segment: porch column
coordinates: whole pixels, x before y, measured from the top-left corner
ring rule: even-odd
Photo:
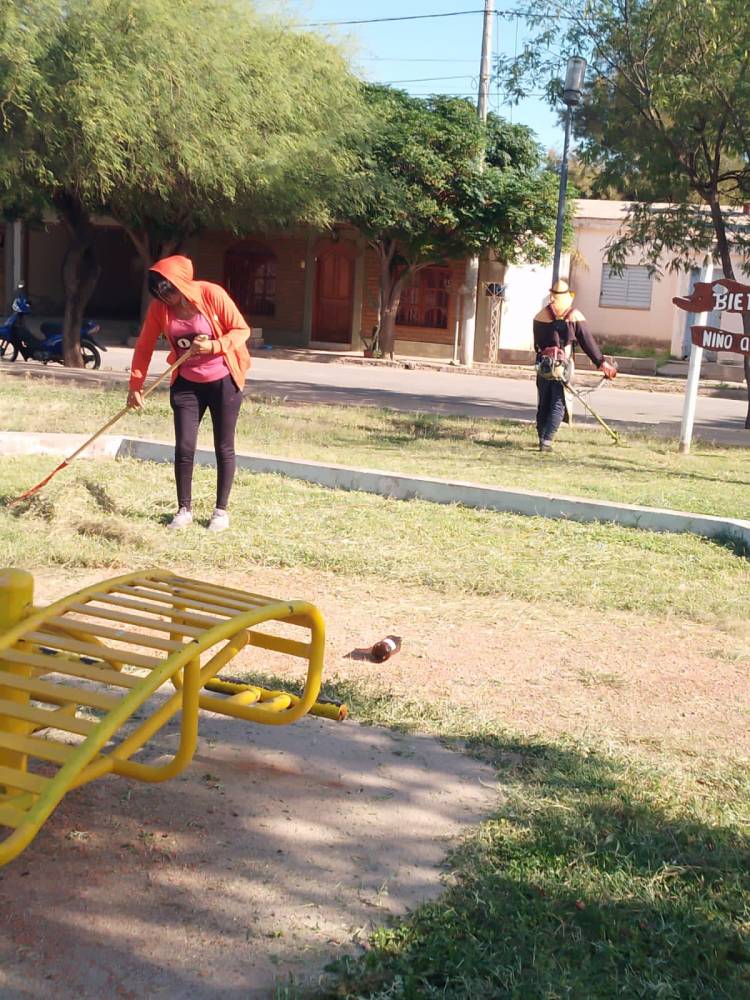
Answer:
[[[19,219],[5,224],[5,294],[6,304],[10,304],[15,296],[17,287],[23,279],[23,221]]]
[[[365,260],[366,240],[359,234],[356,239],[357,255],[355,262],[353,297],[351,346],[355,350],[360,350],[364,347],[361,335],[362,327],[362,318],[365,282]]]
[[[305,265],[304,300],[303,309],[303,346],[309,346],[312,338],[312,331],[316,269],[315,246],[318,236],[310,234],[307,238]]]

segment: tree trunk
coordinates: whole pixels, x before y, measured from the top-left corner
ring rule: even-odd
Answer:
[[[396,316],[398,312],[398,300],[395,305],[389,304],[382,310],[380,330],[380,345],[383,356],[393,360],[394,356],[395,334],[395,328]]]
[[[412,278],[418,267],[412,264],[399,274],[394,274],[393,263],[397,248],[396,240],[387,240],[376,245],[380,260],[379,289],[379,315],[378,338],[380,349],[383,355],[393,360],[394,356],[396,318],[399,310],[401,296],[404,288]]]
[[[94,242],[94,228],[86,211],[78,199],[66,191],[54,197],[54,203],[69,234],[69,244],[63,263],[62,274],[65,299],[63,322],[63,364],[67,367],[82,368],[83,362],[80,347],[80,333],[85,310],[101,273],[97,260]]]
[[[386,339],[394,337],[392,329],[386,330],[387,321],[386,312],[390,296],[392,278],[391,273],[391,267],[396,248],[396,242],[392,240],[379,240],[372,244],[378,255],[379,261],[379,278],[377,320],[373,338],[373,347],[385,355]],[[387,341],[392,344],[392,339]],[[394,323],[389,324],[393,328]]]
[[[412,275],[412,268],[408,269],[397,277],[391,276],[391,280],[386,292],[382,311],[380,344],[383,355],[393,361],[396,334],[395,327],[403,289]]]
[[[139,255],[143,268],[141,295],[140,316],[142,322],[151,300],[148,288],[148,272],[151,266],[155,261],[178,252],[184,239],[184,234],[175,235],[166,239],[149,234],[148,230],[144,229],[136,231],[124,224],[123,227],[130,238]]]

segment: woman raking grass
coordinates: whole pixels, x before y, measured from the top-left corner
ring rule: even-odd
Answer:
[[[127,405],[138,410],[143,406],[142,390],[157,339],[162,333],[172,347],[167,361],[173,362],[182,355],[189,355],[173,375],[170,393],[175,432],[175,476],[177,492],[177,512],[170,524],[170,528],[184,528],[192,523],[192,485],[194,460],[199,426],[207,409],[211,416],[217,468],[216,505],[208,525],[210,531],[221,531],[229,526],[228,503],[235,473],[235,431],[242,399],[242,390],[250,361],[247,345],[250,330],[236,305],[226,291],[216,284],[194,280],[192,262],[184,256],[172,256],[156,262],[148,272],[148,288],[154,300],[150,305],[134,350]]]

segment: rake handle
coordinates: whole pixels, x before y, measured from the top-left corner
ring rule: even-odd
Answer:
[[[106,423],[100,428],[88,439],[71,455],[66,459],[66,463],[70,463],[93,442],[110,428],[123,416],[131,409],[127,405],[120,410]],[[146,389],[141,394],[144,399],[178,367],[189,355],[186,353],[179,358],[155,379],[155,381]]]
[[[70,463],[93,442],[110,428],[123,416],[132,408],[127,405],[121,409],[106,423],[100,428],[88,439],[71,455],[66,459],[66,463]],[[164,381],[167,376],[177,369],[189,355],[186,353],[179,358],[155,379],[155,381],[146,389],[142,393],[142,398],[144,399],[160,384]]]
[[[66,458],[46,477],[40,482],[19,496],[8,502],[8,506],[12,506],[17,503],[28,498],[37,492],[51,480],[55,474],[72,463],[75,458],[81,453],[131,409],[130,407],[125,406],[83,443],[76,451]],[[159,375],[151,385],[142,392],[142,398],[146,398],[152,391],[179,367],[190,355],[185,353]]]

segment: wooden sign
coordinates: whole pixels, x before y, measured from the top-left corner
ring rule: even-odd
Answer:
[[[672,302],[680,308],[688,312],[698,314],[705,312],[717,311],[735,313],[750,312],[750,285],[746,285],[731,279],[722,278],[711,282],[696,282],[688,297],[674,297]]]
[[[694,345],[713,351],[724,351],[746,355],[750,355],[750,336],[744,334],[727,332],[716,327],[695,325],[691,327],[691,338]]]

